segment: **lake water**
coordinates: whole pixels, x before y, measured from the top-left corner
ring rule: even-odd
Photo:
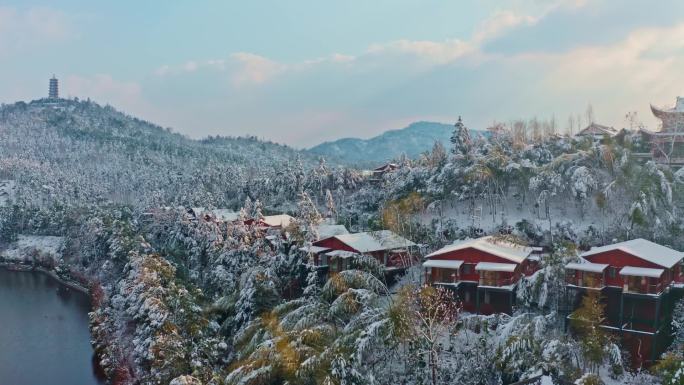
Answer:
[[[78,291],[67,289],[49,276],[36,272],[15,272],[0,268],[0,384],[25,385],[93,385],[104,384],[103,380],[99,379],[94,366],[93,351],[89,341],[88,312],[90,308],[90,301],[88,296]]]

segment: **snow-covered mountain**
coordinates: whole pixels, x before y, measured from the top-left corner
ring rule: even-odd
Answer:
[[[453,125],[424,121],[413,123],[402,129],[387,131],[370,139],[346,138],[320,144],[307,150],[311,153],[324,156],[331,159],[335,159],[348,164],[356,164],[368,166],[394,159],[404,154],[410,158],[416,158],[422,153],[430,150],[436,142],[440,142],[448,149],[449,141],[453,131]]]
[[[305,169],[317,163],[316,156],[282,145],[259,140],[253,137],[212,137],[202,140],[193,140],[170,130],[120,112],[109,106],[102,106],[90,101],[62,100],[56,103],[48,100],[39,100],[28,103],[20,102],[0,107],[0,181],[8,180],[15,184],[17,196],[29,201],[46,204],[57,202],[80,204],[124,203],[138,205],[161,204],[228,204],[242,198],[247,188],[255,185],[256,181],[273,181],[276,175],[289,167]]]

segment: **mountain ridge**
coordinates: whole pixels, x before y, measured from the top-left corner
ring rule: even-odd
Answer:
[[[406,127],[399,129],[389,130],[368,139],[352,138],[342,138],[337,140],[324,142],[305,150],[310,153],[337,160],[343,163],[367,166],[395,159],[404,154],[410,158],[416,158],[433,147],[435,142],[439,142],[448,147],[453,131],[453,125],[426,121],[419,121],[410,124]]]

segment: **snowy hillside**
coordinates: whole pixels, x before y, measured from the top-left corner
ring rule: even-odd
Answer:
[[[57,106],[41,101],[4,105],[0,110],[0,178],[4,180],[0,200],[3,205],[10,197],[9,185],[13,187],[12,195],[39,204],[51,203],[56,199],[64,203],[86,204],[121,203],[145,206],[157,203],[197,205],[228,204],[243,200],[242,194],[249,182],[272,180],[276,174],[288,167],[308,168],[314,164],[314,157],[285,146],[250,138],[210,138],[200,141],[195,141],[148,122],[124,114],[109,106],[102,106],[89,101],[62,100]]]

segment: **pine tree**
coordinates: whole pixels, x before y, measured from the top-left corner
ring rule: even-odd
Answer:
[[[252,218],[256,221],[254,222],[258,223],[264,219],[263,210],[263,206],[260,200],[258,198],[254,203],[252,210]]]
[[[309,243],[318,240],[319,236],[317,229],[317,225],[320,223],[322,218],[315,205],[308,194],[305,192],[300,193],[300,200],[298,204],[298,218],[301,222],[306,238],[306,242]]]
[[[588,290],[582,300],[581,306],[572,314],[571,324],[573,328],[578,334],[585,364],[588,370],[598,374],[598,368],[603,362],[606,354],[605,349],[609,344],[609,336],[600,328],[605,319],[604,312],[604,306],[600,301],[600,295],[597,291]]]
[[[465,157],[469,155],[471,151],[472,147],[472,140],[468,128],[464,125],[460,116],[459,117],[457,123],[455,124],[453,134],[450,140],[452,144],[452,154],[459,156]]]
[[[327,188],[325,192],[326,196],[326,206],[327,210],[326,217],[332,220],[337,217],[337,210],[336,208],[334,199],[330,190],[328,189]]]
[[[254,219],[252,217],[252,202],[249,196],[245,200],[244,204],[239,213],[239,218],[240,222],[244,222],[250,219]]]

